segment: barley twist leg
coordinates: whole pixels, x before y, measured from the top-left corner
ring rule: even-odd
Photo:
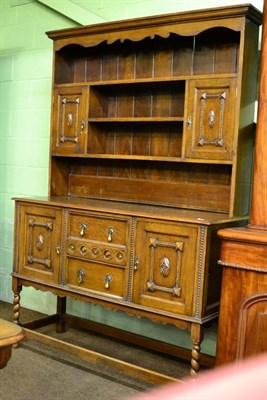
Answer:
[[[192,324],[191,329],[191,334],[193,346],[191,356],[191,366],[190,375],[193,377],[197,375],[199,371],[200,367],[200,359],[201,343],[203,339],[203,329],[202,325],[198,324]]]

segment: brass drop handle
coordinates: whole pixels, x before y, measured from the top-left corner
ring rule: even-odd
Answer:
[[[81,223],[80,237],[81,235],[83,237],[87,229],[87,224],[85,223]]]
[[[80,268],[77,272],[78,282],[79,286],[83,281],[83,279],[86,274],[85,273],[84,269]]]
[[[109,226],[107,230],[108,238],[108,242],[112,242],[113,237],[115,232],[114,228],[110,227]]]
[[[192,123],[192,121],[191,116],[188,116],[186,123],[187,128],[190,129],[191,129]]]
[[[60,252],[60,243],[58,240],[56,247],[56,252],[59,256]]]
[[[112,281],[112,275],[108,274],[105,276],[105,288],[107,291],[110,287],[110,285]]]
[[[137,256],[134,263],[134,271],[136,272],[137,271],[139,267],[139,263],[140,261],[138,256]]]
[[[84,118],[83,117],[81,124],[80,128],[81,126],[81,132],[83,132],[86,126],[86,122]]]

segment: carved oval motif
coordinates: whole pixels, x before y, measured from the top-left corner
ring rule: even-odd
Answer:
[[[171,268],[169,259],[167,257],[163,257],[161,260],[160,265],[160,272],[163,277],[165,277],[169,276],[170,272],[170,268]]]
[[[208,123],[210,128],[214,128],[213,127],[215,123],[215,116],[216,118],[215,111],[213,110],[211,110],[208,115]]]
[[[43,248],[44,244],[44,238],[42,234],[39,234],[37,239],[36,242],[36,246],[38,250],[41,250]]]

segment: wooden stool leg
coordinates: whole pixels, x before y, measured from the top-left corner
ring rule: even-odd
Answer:
[[[190,375],[194,377],[195,376],[196,376],[199,370],[200,366],[200,357],[201,343],[203,339],[203,329],[202,325],[198,324],[192,324],[191,331],[191,336],[193,344],[192,352],[191,365]]]
[[[0,353],[0,369],[4,368],[7,364],[9,360],[11,357],[12,351],[12,347],[10,346],[4,346],[6,347],[2,347]]]

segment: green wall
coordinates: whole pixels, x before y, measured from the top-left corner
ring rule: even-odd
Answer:
[[[11,288],[11,280],[13,243],[14,203],[11,199],[17,196],[37,196],[46,195],[48,190],[48,162],[50,123],[51,75],[52,69],[52,42],[45,36],[45,31],[76,26],[80,24],[90,24],[113,20],[201,8],[242,3],[237,1],[217,1],[135,0],[87,0],[76,0],[74,4],[68,0],[0,0],[0,48],[0,83],[1,87],[0,108],[0,300],[12,303],[13,295]],[[121,313],[108,311],[98,306],[68,300],[68,312],[137,333],[190,348],[191,344],[189,334],[178,330],[172,326],[168,327],[153,323],[146,319],[138,319]],[[50,314],[55,312],[55,296],[49,293],[43,293],[30,288],[23,288],[21,302],[22,306]],[[216,333],[212,330],[207,334],[203,344],[203,351],[214,355],[216,343]],[[263,0],[257,0],[252,3],[262,11]],[[86,9],[82,8],[86,2]]]

